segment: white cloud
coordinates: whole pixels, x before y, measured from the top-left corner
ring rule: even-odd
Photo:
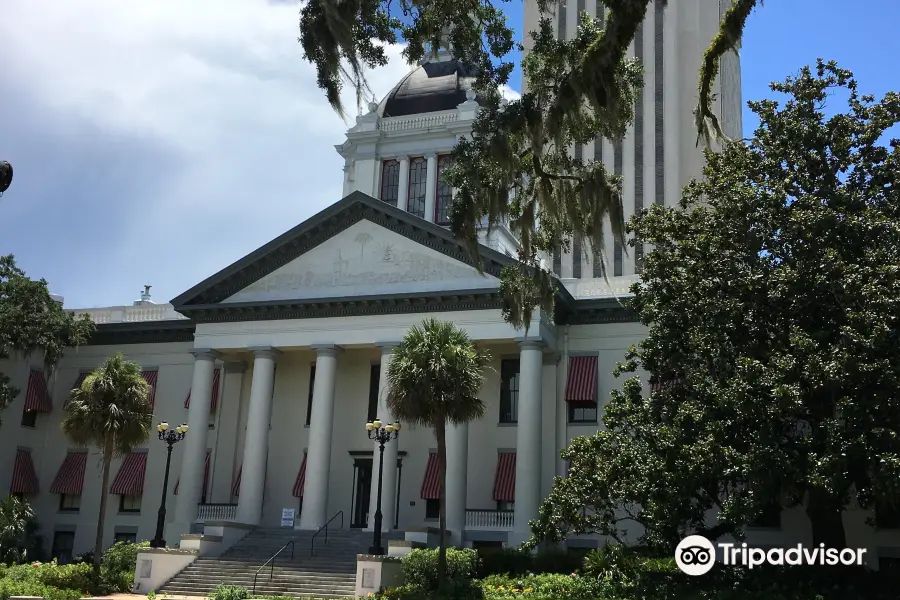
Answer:
[[[47,277],[53,290],[66,296],[66,306],[128,303],[144,283],[154,283],[154,298],[164,302],[337,200],[342,193],[342,161],[331,147],[342,142],[347,126],[329,107],[298,42],[299,5],[249,0],[44,0],[5,3],[0,21],[0,53],[5,57],[0,93],[10,107],[0,111],[0,154],[17,168],[14,183],[0,203],[0,253],[14,252],[31,275]],[[370,74],[372,88],[379,96],[387,92],[408,69],[392,46],[391,64]],[[355,116],[354,100],[348,92],[346,102]],[[101,163],[89,162],[94,154],[107,157]]]
[[[500,87],[500,92],[503,98],[509,101],[517,100],[521,98],[521,94],[517,91],[512,88],[508,85],[505,84]]]

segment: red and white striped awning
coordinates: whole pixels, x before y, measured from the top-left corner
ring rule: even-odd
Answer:
[[[30,450],[22,449],[17,449],[13,470],[10,493],[31,494],[38,494],[39,490],[39,482],[32,459]]]
[[[307,463],[307,453],[305,452],[292,492],[293,496],[299,498],[303,497],[305,478]]]
[[[241,481],[242,471],[242,465],[238,469],[237,475],[233,483],[232,488],[232,496],[239,496]]]
[[[420,498],[426,500],[438,500],[440,497],[440,466],[437,452],[430,452],[421,488]]]
[[[569,358],[568,371],[565,393],[565,401],[570,402],[597,402],[598,394],[598,355],[590,356],[574,356]]]
[[[158,377],[158,371],[155,370],[151,371],[142,371],[141,375],[150,386],[149,397],[150,402],[151,406],[155,408],[155,397],[157,385]]]
[[[71,389],[76,389],[80,388],[83,383],[90,373],[90,371],[83,371],[78,374],[76,379],[73,384]]]
[[[31,369],[30,371],[25,401],[24,410],[29,411],[48,413],[52,411],[52,402],[48,391],[45,377],[43,372],[37,369]]]
[[[216,368],[213,373],[213,378],[211,396],[210,411],[216,411],[219,394],[220,382],[220,369]],[[184,406],[187,410],[190,407],[191,391],[189,389]]]
[[[60,467],[49,490],[53,494],[76,495],[81,495],[83,490],[83,483],[86,469],[87,453],[86,449],[81,451],[70,451],[65,458]]]
[[[668,388],[674,387],[682,382],[680,378],[671,379],[667,380],[662,380],[654,376],[651,378],[650,383],[651,392],[658,392]]]
[[[126,456],[111,486],[110,491],[111,494],[126,496],[141,496],[143,493],[143,489],[146,470],[147,452],[133,452]]]
[[[70,390],[80,389],[86,378],[90,375],[90,371],[83,371],[78,374]],[[70,395],[67,395],[63,405],[64,409],[69,403],[70,399]]]
[[[516,462],[516,453],[510,452],[502,452],[498,454],[498,459],[493,489],[493,497],[494,501],[503,502],[515,502]]]
[[[202,492],[202,496],[205,497],[207,496],[211,451],[207,450],[205,458],[203,481]],[[176,482],[173,493],[177,496],[180,482],[180,475]]]

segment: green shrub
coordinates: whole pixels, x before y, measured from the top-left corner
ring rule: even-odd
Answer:
[[[135,574],[137,555],[140,549],[149,547],[149,542],[145,541],[137,543],[117,542],[107,549],[101,560],[100,583],[103,593],[131,592]]]
[[[213,600],[246,600],[250,597],[250,593],[247,588],[240,586],[220,584],[222,585],[217,586],[210,597]]]
[[[425,590],[409,584],[402,586],[386,589],[374,594],[370,594],[368,598],[376,600],[482,600],[483,596],[480,585],[477,581],[467,580],[454,580],[448,582],[443,590],[439,592],[435,590]]]
[[[48,563],[35,562],[6,568],[0,581],[0,600],[5,600],[11,596],[28,595],[39,596],[56,600],[64,600],[70,598],[80,598],[91,594],[94,588],[90,566],[81,564],[59,565],[54,561]]]
[[[519,576],[531,573],[536,574],[570,574],[580,569],[587,550],[577,549],[559,549],[553,548],[542,550],[535,554],[515,548],[506,548],[502,549],[482,549],[478,551],[482,563],[478,573],[481,578],[496,574],[500,575]]]
[[[481,586],[483,595],[486,600],[595,600],[601,597],[599,593],[600,589],[595,580],[577,575],[547,574],[512,577],[497,575],[488,577],[481,581]]]
[[[437,579],[438,549],[416,549],[403,557],[401,562],[406,584],[420,590],[433,591],[437,589]],[[458,587],[475,578],[478,572],[479,559],[476,551],[467,549],[448,548],[446,552],[447,564],[447,582]]]

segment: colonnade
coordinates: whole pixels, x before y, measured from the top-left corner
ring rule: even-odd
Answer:
[[[543,343],[538,341],[520,341],[520,370],[514,522],[509,541],[517,544],[529,537],[528,521],[537,517],[540,495],[541,469],[541,426]],[[333,344],[312,346],[316,353],[316,375],[314,383],[302,511],[296,527],[302,530],[317,530],[328,520],[328,497],[333,441],[333,427],[338,359],[343,349]],[[269,426],[272,409],[275,366],[281,351],[271,347],[249,348],[254,358],[239,496],[235,521],[256,526],[261,523],[268,452]],[[210,349],[193,350],[195,360],[188,420],[191,433],[184,441],[179,493],[175,513],[175,529],[185,534],[195,520],[201,496],[214,368],[220,353]],[[468,447],[468,424],[447,426],[447,524],[454,543],[461,544],[466,518]],[[383,529],[392,529],[395,519],[398,441],[390,441],[385,447],[382,501]],[[385,422],[395,421],[386,404],[389,387],[387,371],[397,343],[383,343],[378,395],[378,416]],[[377,485],[372,485],[369,514],[375,516]],[[374,443],[373,482],[377,481],[379,447]]]

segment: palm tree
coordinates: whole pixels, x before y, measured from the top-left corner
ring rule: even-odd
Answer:
[[[393,416],[401,422],[433,428],[437,442],[440,476],[439,507],[440,535],[438,569],[439,588],[443,585],[446,573],[446,547],[445,542],[446,520],[445,492],[446,480],[446,423],[459,424],[482,418],[486,407],[478,395],[483,383],[483,370],[491,358],[487,352],[476,347],[467,334],[452,323],[428,319],[419,326],[412,327],[394,353],[387,373],[389,388],[386,404]]]
[[[65,409],[66,414],[62,422],[62,430],[74,443],[84,446],[93,446],[100,449],[102,462],[102,490],[93,559],[94,571],[99,571],[103,548],[104,521],[108,495],[110,467],[113,457],[128,454],[134,447],[147,441],[151,433],[153,408],[149,399],[150,386],[141,375],[141,367],[118,354],[108,359],[85,379],[80,388],[73,389]]]
[[[26,500],[10,495],[0,505],[0,562],[7,564],[19,564],[29,560],[37,560],[41,559],[43,538],[40,534],[40,526],[32,508]]]

